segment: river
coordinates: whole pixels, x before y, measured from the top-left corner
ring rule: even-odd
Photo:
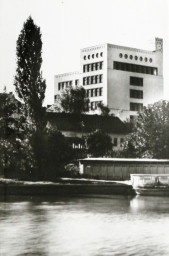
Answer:
[[[22,255],[83,256],[121,255],[156,256],[169,255],[169,198],[155,197],[147,197],[137,196],[133,197],[117,196],[106,196],[104,197],[98,196],[85,197],[45,198],[37,198],[13,197],[0,201],[0,256]]]

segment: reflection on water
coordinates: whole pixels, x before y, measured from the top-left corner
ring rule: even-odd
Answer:
[[[145,255],[149,256],[153,255],[169,255],[169,198],[155,197],[133,197],[114,196],[110,197],[92,197],[70,198],[11,198],[0,202],[0,255],[46,255],[71,256],[130,255]]]

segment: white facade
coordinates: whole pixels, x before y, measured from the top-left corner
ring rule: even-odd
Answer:
[[[105,44],[81,49],[80,54],[80,72],[68,73],[55,76],[54,87],[54,95],[55,103],[57,102],[57,98],[62,91],[64,89],[68,86],[84,86],[86,93],[90,100],[90,113],[97,113],[97,103],[100,102],[109,107],[114,114],[123,120],[127,118],[131,118],[138,113],[137,112],[142,110],[143,106],[153,103],[163,98],[163,40],[156,37],[155,44],[155,51],[149,51],[132,48],[109,44]]]

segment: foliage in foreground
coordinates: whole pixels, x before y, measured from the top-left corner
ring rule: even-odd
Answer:
[[[111,151],[113,146],[112,142],[111,137],[100,130],[98,130],[94,132],[87,137],[87,144],[88,152],[91,156],[96,157],[101,157],[105,156]]]
[[[42,44],[40,28],[34,24],[33,20],[30,16],[24,24],[20,34],[17,41],[16,53],[17,57],[17,66],[14,84],[18,95],[20,99],[24,104],[24,108],[25,116],[28,118],[31,125],[36,130],[44,130],[46,125],[45,114],[45,108],[41,107],[45,96],[46,84],[45,80],[42,77],[41,67],[42,63],[42,59],[41,55],[42,51]]]
[[[82,87],[77,87],[75,88],[72,87],[65,89],[60,96],[58,104],[58,106],[61,108],[59,109],[67,113],[73,113],[80,114],[88,111],[88,106],[89,100],[86,96],[86,92],[84,88]]]
[[[17,67],[15,79],[15,83],[16,91],[21,101],[21,103],[17,101],[19,105],[15,106],[14,100],[7,94],[1,96],[6,100],[1,100],[0,111],[1,116],[0,129],[0,154],[0,165],[4,171],[5,177],[7,177],[31,180],[51,180],[63,175],[64,166],[72,157],[70,148],[66,141],[64,136],[60,133],[47,128],[45,110],[42,105],[45,95],[46,84],[44,79],[42,79],[42,74],[41,69],[42,59],[41,55],[42,47],[40,28],[35,25],[31,17],[29,17],[25,23],[17,41]]]
[[[165,159],[169,158],[169,101],[161,101],[145,107],[143,113],[140,113],[138,117],[135,121],[133,125],[132,133],[128,135],[124,143],[124,153],[123,151],[125,157],[137,157],[156,158],[160,158]]]

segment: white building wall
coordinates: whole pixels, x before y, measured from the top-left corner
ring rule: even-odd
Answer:
[[[58,83],[63,82],[72,81],[72,86],[75,86],[75,80],[79,79],[79,86],[83,86],[89,93],[93,89],[97,89],[102,88],[102,95],[89,97],[90,103],[94,102],[97,109],[97,102],[101,102],[109,107],[114,114],[123,120],[137,114],[137,111],[131,111],[130,103],[139,103],[146,106],[162,99],[163,97],[163,43],[162,39],[156,38],[155,45],[156,43],[156,51],[148,51],[132,48],[109,44],[104,44],[96,46],[85,48],[80,51],[80,72],[68,73],[55,76],[54,86],[55,102],[57,97],[61,92],[63,90],[58,90]],[[158,74],[155,75],[118,70],[114,69],[114,61],[150,67],[158,69]],[[91,77],[99,75],[103,76],[102,82],[95,83],[86,85],[84,81],[84,77]],[[84,65],[91,65],[99,62],[103,62],[103,68],[98,70],[84,72]],[[130,85],[130,77],[143,78],[143,86]],[[130,90],[143,91],[143,98],[130,98]],[[91,114],[99,112],[94,108],[90,110]]]

